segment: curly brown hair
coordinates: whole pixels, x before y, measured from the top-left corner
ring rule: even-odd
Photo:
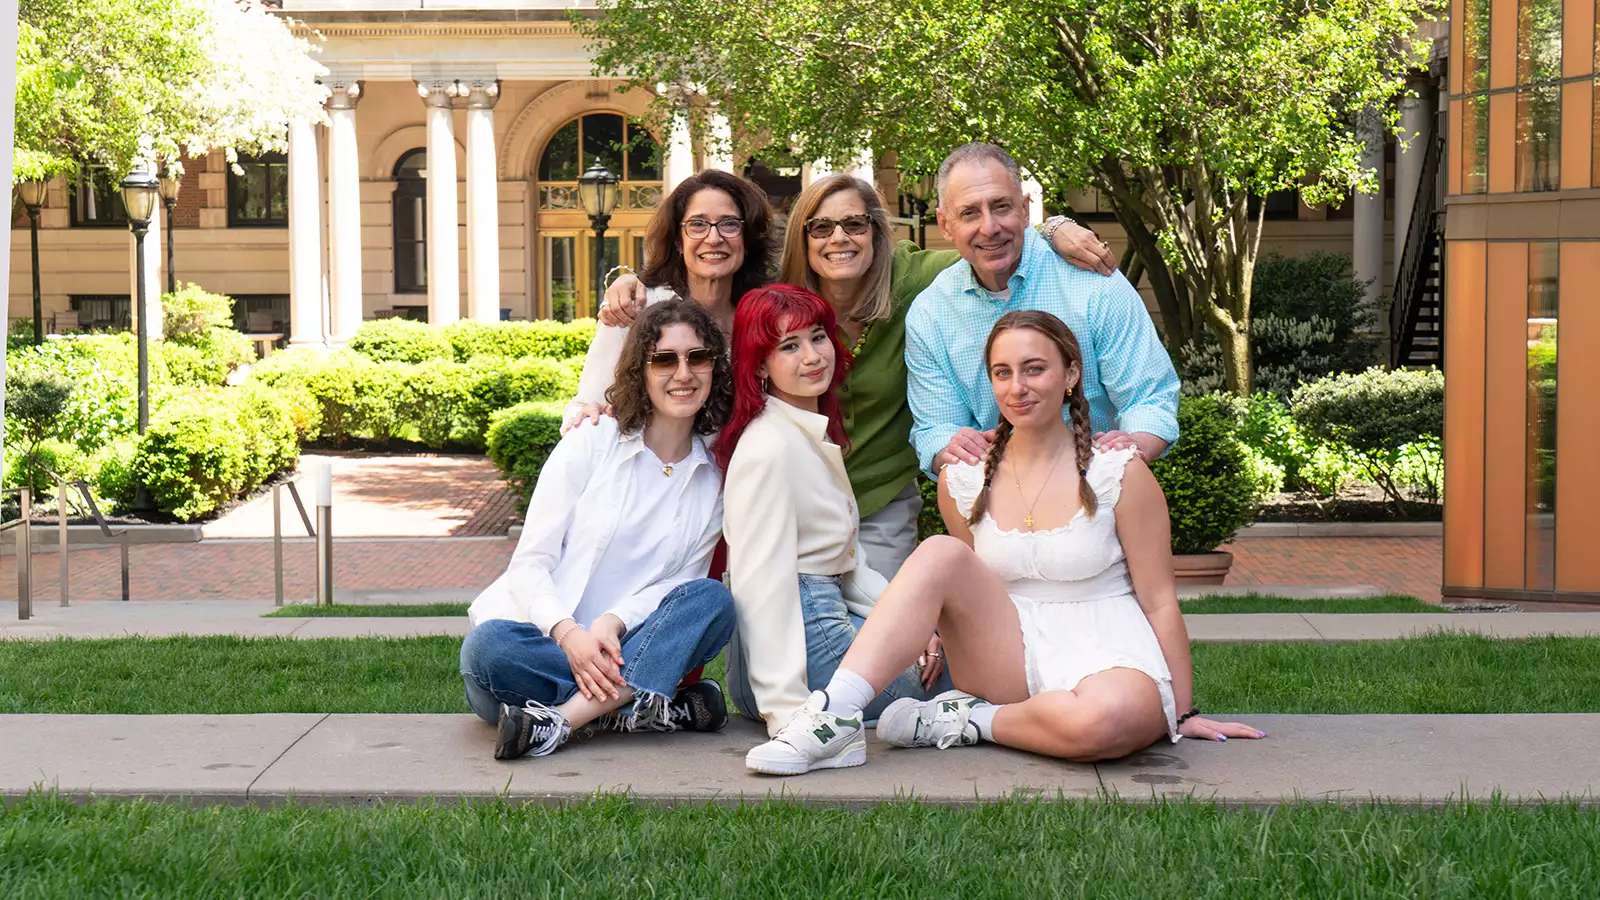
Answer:
[[[771,282],[776,243],[772,230],[772,210],[766,194],[760,187],[745,179],[724,171],[707,169],[684,180],[664,200],[649,224],[645,240],[645,257],[649,262],[639,276],[644,284],[651,287],[668,286],[681,297],[688,297],[687,271],[684,258],[681,227],[690,199],[700,191],[708,188],[723,191],[732,198],[743,220],[744,263],[733,276],[731,297],[735,304],[748,291]]]
[[[606,400],[612,407],[621,432],[629,434],[642,431],[653,412],[646,381],[649,355],[654,352],[664,327],[675,324],[687,324],[694,330],[705,347],[713,351],[715,360],[710,377],[710,392],[706,402],[696,416],[693,430],[702,435],[717,433],[728,419],[733,403],[732,375],[725,337],[708,312],[692,301],[676,298],[649,305],[630,328],[615,373],[614,383],[606,392]]]

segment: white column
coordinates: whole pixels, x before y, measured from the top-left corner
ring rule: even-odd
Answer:
[[[1401,128],[1397,150],[1395,174],[1393,266],[1399,268],[1421,179],[1424,155],[1432,137],[1427,106],[1421,97],[1408,95],[1400,98]],[[1413,86],[1414,90],[1424,90],[1426,86]]]
[[[500,300],[497,169],[494,141],[494,108],[499,92],[498,82],[473,82],[467,100],[466,186],[468,270],[468,309],[471,320],[482,322],[498,322]]]
[[[362,258],[360,214],[360,173],[356,134],[355,110],[363,89],[359,81],[336,82],[330,85],[332,92],[328,104],[330,116],[328,160],[329,205],[330,344],[343,345],[353,337],[363,318]]]
[[[673,114],[671,118],[663,162],[663,191],[669,193],[684,180],[694,174],[694,156],[687,111],[679,107]]]
[[[322,238],[320,172],[315,128],[309,120],[300,119],[290,123],[287,160],[290,286],[289,323],[289,341],[291,345],[322,345],[324,341],[322,325]]]
[[[1023,193],[1028,200],[1030,225],[1039,225],[1045,220],[1045,214],[1041,183],[1024,172],[1024,178],[1022,182]]]
[[[730,124],[725,115],[713,109],[708,116],[708,137],[706,149],[706,168],[716,169],[732,172],[734,167]]]
[[[428,321],[432,324],[447,325],[460,319],[459,250],[457,227],[457,188],[453,124],[452,99],[464,91],[464,87],[453,81],[418,82],[418,92],[427,104],[426,170]]]
[[[1376,184],[1374,193],[1356,192],[1353,202],[1353,227],[1352,258],[1354,277],[1360,282],[1367,283],[1366,296],[1369,301],[1377,300],[1384,288],[1384,157],[1384,136],[1376,116],[1363,116],[1360,128],[1366,143],[1361,162],[1362,167],[1375,171]]]

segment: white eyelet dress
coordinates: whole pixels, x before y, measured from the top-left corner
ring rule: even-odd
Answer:
[[[1003,580],[1019,615],[1025,651],[1025,666],[1030,696],[1053,690],[1072,690],[1087,676],[1118,666],[1146,673],[1158,686],[1172,741],[1179,740],[1171,676],[1155,634],[1135,596],[1116,529],[1115,511],[1126,466],[1135,448],[1094,453],[1086,476],[1098,499],[1099,511],[1091,518],[1081,510],[1066,526],[1043,531],[1010,531],[999,528],[987,512],[972,529],[976,554]],[[945,467],[948,489],[961,515],[967,516],[982,486],[984,466],[961,463]]]

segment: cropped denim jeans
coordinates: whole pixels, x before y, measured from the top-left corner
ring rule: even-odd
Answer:
[[[731,595],[720,581],[699,578],[673,589],[641,624],[624,636],[622,677],[635,693],[634,713],[643,714],[648,706],[664,707],[685,674],[713,659],[729,641],[736,621]],[[473,629],[462,644],[460,666],[469,705],[479,717],[492,724],[498,720],[500,702],[519,708],[529,700],[552,706],[563,704],[579,691],[563,650],[540,629],[529,623],[497,619],[484,622]]]
[[[807,687],[810,692],[825,689],[865,620],[849,611],[844,600],[838,576],[799,574],[799,589],[807,652]],[[948,671],[943,671],[930,690],[924,690],[916,667],[910,667],[900,674],[864,709],[865,720],[871,724],[892,701],[905,697],[925,699],[952,688]],[[746,717],[762,721],[744,671],[743,659],[735,636],[728,653],[728,691],[737,709]]]

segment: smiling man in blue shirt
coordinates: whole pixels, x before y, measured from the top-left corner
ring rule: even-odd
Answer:
[[[1075,333],[1084,353],[1082,379],[1099,448],[1137,446],[1145,460],[1157,459],[1179,435],[1176,416],[1179,380],[1138,293],[1119,271],[1108,276],[1080,270],[1058,258],[1031,227],[1017,163],[1004,151],[990,144],[972,143],[954,150],[939,169],[937,221],[944,235],[954,243],[963,261],[946,269],[917,297],[906,318],[908,397],[914,420],[912,441],[924,470],[934,475],[949,461],[978,463],[989,446],[999,413],[983,363],[984,345],[994,324],[1005,312],[1042,309],[1061,318]]]

